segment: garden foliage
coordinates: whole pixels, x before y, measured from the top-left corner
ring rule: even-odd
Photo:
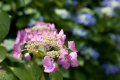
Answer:
[[[0,44],[1,42],[0,51],[0,68],[1,66],[0,75],[0,80],[3,78],[6,80],[10,80],[6,78],[9,77],[14,80],[41,80],[50,80],[86,80],[120,80],[120,25],[120,16],[119,18],[120,10],[120,0],[1,0],[0,3]],[[58,62],[59,66],[56,71],[57,72],[53,72],[55,68],[55,64],[52,71],[45,71],[43,72],[48,72],[43,75],[42,74],[42,66],[47,69],[45,64],[43,65],[46,59],[47,60],[52,62],[53,60],[48,57],[43,60],[36,55],[31,54],[29,50],[25,51],[22,52],[19,56],[13,55],[14,52],[16,47],[18,51],[16,52],[21,52],[20,50],[26,49],[22,44],[21,42],[20,45],[20,49],[18,50],[17,44],[15,48],[14,49],[14,43],[18,43],[15,40],[17,36],[17,32],[19,32],[24,33],[23,29],[28,28],[33,28],[33,26],[35,26],[37,21],[41,22],[50,23],[54,23],[59,32],[61,32],[61,28],[64,32],[62,36],[66,35],[65,45],[69,45],[69,41],[74,41],[76,45],[76,50],[77,48],[78,52],[73,50],[75,52],[77,52],[78,63],[78,67],[74,68],[70,67],[71,63],[66,67],[65,65],[61,63],[61,58]],[[42,47],[38,46],[40,55],[43,57],[44,50]],[[8,77],[4,77],[3,75],[4,74]],[[33,37],[31,40],[34,41]],[[64,50],[64,52],[66,52],[67,53],[68,52]],[[62,59],[63,57],[65,55],[62,55]],[[34,60],[34,62],[32,61],[30,60]],[[70,53],[69,50],[68,53]],[[54,60],[57,61],[57,59]],[[28,44],[23,44],[26,45]],[[27,56],[30,55],[29,57]],[[35,57],[36,59],[33,58]]]

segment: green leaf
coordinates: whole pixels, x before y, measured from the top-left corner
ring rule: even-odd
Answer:
[[[95,66],[99,66],[99,61],[97,60],[91,60],[91,63]]]
[[[21,29],[27,26],[29,19],[29,18],[24,16],[22,17],[21,17],[17,19],[16,26],[20,29]]]
[[[33,52],[34,58],[41,57],[43,57],[45,52],[45,50],[44,46],[39,46],[38,48],[38,52]]]
[[[55,3],[58,5],[56,6],[63,7],[63,3],[61,1],[57,0],[55,0]]]
[[[83,67],[85,62],[83,58],[82,57],[78,57],[78,61],[79,65]]]
[[[41,71],[40,67],[34,62],[30,62],[26,65],[25,63],[25,67],[28,72],[29,72],[32,77],[33,80],[39,80],[40,75]],[[44,76],[42,74],[42,79],[40,80],[45,80]]]
[[[20,68],[12,67],[10,67],[10,68],[17,77],[21,80],[32,80],[32,78],[28,72],[27,71]]]
[[[42,58],[36,58],[35,61],[37,65],[42,66],[43,65],[42,60]]]
[[[67,70],[62,67],[60,67],[58,68],[60,73],[62,73],[62,74],[64,78],[68,78],[69,80],[70,76],[70,70]]]
[[[5,4],[2,6],[2,10],[6,11],[10,11],[12,7],[11,6],[10,4]]]
[[[49,76],[50,80],[63,80],[63,78],[60,72],[56,71],[57,72],[49,73]]]
[[[87,80],[86,77],[86,76],[83,72],[78,70],[74,70],[74,71],[73,75],[74,73],[73,77],[74,75],[74,80]]]
[[[13,74],[8,71],[0,69],[0,80],[17,80],[15,76]]]
[[[21,6],[24,6],[26,9],[26,5],[30,4],[32,1],[33,0],[20,0],[21,2]]]
[[[45,47],[43,46],[39,46],[38,49],[39,50],[45,53]]]
[[[7,53],[7,57],[10,61],[15,62],[24,63],[24,60],[22,60],[22,56],[18,59],[14,57],[13,58],[13,53],[9,53],[8,55]]]
[[[7,52],[6,48],[2,46],[0,46],[0,62],[1,62],[5,59]]]
[[[41,51],[37,51],[39,52],[32,52],[33,56],[33,59],[40,58],[38,57],[43,57],[44,55],[45,54]]]
[[[0,11],[0,44],[2,41],[8,33],[10,28],[10,20],[9,15],[5,12],[1,10]]]

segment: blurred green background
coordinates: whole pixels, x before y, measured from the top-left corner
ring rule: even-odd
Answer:
[[[120,9],[120,0],[0,0],[0,8],[9,14],[11,21],[10,31],[9,32],[2,44],[3,45],[7,48],[8,52],[11,53],[13,49],[13,47],[14,41],[17,35],[17,31],[25,28],[34,26],[37,21],[49,22],[55,24],[59,32],[61,28],[62,28],[67,36],[67,40],[65,41],[71,40],[75,41],[77,48],[79,52],[78,53],[79,67],[75,68],[70,68],[69,70],[65,70],[61,68],[60,69],[61,72],[64,78],[64,80],[120,80],[120,15],[119,17]],[[8,59],[5,60],[6,62],[0,64],[5,65],[3,64],[18,66],[23,66],[18,63],[19,62],[23,62],[15,59],[11,59],[11,56],[9,55]],[[9,61],[13,61],[12,63]]]

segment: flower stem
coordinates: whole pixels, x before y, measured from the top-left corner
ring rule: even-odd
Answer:
[[[42,69],[40,73],[39,80],[43,79],[42,78],[43,72],[44,72],[44,68],[42,66]]]

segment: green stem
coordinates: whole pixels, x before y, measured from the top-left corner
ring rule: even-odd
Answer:
[[[44,68],[42,66],[42,69],[40,73],[39,80],[43,79],[42,78],[43,72],[44,72]]]

